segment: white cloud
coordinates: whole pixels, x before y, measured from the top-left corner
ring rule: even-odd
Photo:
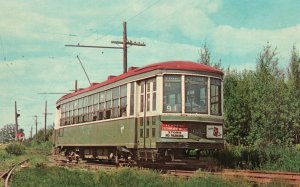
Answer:
[[[300,31],[300,24],[298,26],[276,30],[263,30],[253,29],[239,28],[235,28],[228,26],[221,26],[217,27],[214,33],[213,37],[217,52],[222,54],[235,53],[240,55],[244,55],[258,50],[258,47],[262,48],[262,46],[268,42],[276,46],[280,46],[285,49],[287,48],[291,49],[291,44],[296,43],[300,43],[300,35],[298,34]]]
[[[206,9],[208,13],[216,13],[222,5],[222,4],[221,0],[207,0],[205,1],[207,5],[206,4]]]
[[[220,1],[211,1],[203,0],[201,1],[162,1],[132,20],[128,21],[130,25],[134,25],[136,32],[147,33],[152,32],[157,33],[155,36],[156,39],[162,39],[168,41],[175,40],[172,36],[179,32],[184,36],[193,39],[197,39],[206,37],[211,31],[215,26],[214,22],[208,17],[208,13],[215,12],[219,9]],[[210,7],[210,10],[208,11],[207,7]]]
[[[4,35],[10,36],[14,38],[35,39],[41,39],[46,40],[45,36],[43,32],[54,31],[58,33],[68,33],[67,23],[62,19],[58,17],[54,17],[44,14],[39,13],[35,4],[31,3],[25,3],[22,1],[14,1],[1,4],[0,13],[0,17],[3,19],[0,19],[1,34]]]
[[[242,56],[247,57],[251,56],[254,63],[257,55],[268,42],[274,47],[277,47],[277,51],[279,52],[278,56],[281,63],[286,64],[289,62],[291,49],[294,44],[299,48],[300,42],[300,25],[297,26],[275,30],[265,30],[253,29],[239,28],[235,28],[228,26],[218,26],[215,31],[213,35],[213,39],[216,52],[222,55],[228,55],[233,54],[242,57]],[[244,67],[247,68],[248,66]]]

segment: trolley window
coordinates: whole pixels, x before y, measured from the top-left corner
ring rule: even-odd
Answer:
[[[119,102],[120,92],[119,87],[115,87],[117,88],[112,89],[112,113],[111,118],[114,118],[119,117]]]
[[[221,80],[217,79],[211,79],[211,83],[210,87],[211,93],[210,92],[211,102],[211,114],[214,115],[222,115],[221,112]]]
[[[134,113],[134,101],[135,103],[134,98],[134,83],[133,81],[130,85],[130,115],[133,115]]]
[[[111,104],[112,92],[111,90],[107,90],[106,93],[105,100],[106,98],[106,107],[105,105],[106,109],[105,107],[106,112],[105,115],[105,119],[107,119],[111,118]]]
[[[100,92],[100,96],[99,101],[100,102],[99,105],[99,112],[98,117],[101,121],[104,117],[104,113],[105,105],[105,92]]]
[[[144,93],[145,95],[144,90],[144,85],[145,87],[144,82],[141,82],[140,85],[141,90],[140,97],[140,112],[144,112]]]
[[[164,83],[163,88],[164,86],[163,93],[163,112],[181,112],[181,104],[182,106],[181,99],[181,76],[179,75],[165,75],[164,78]]]
[[[208,113],[207,96],[207,87],[208,78],[204,77],[190,76],[186,76],[185,81],[185,112],[188,113],[201,113],[206,114]]]
[[[99,93],[97,93],[93,95],[93,113],[92,120],[95,121],[98,119],[97,116],[98,107],[99,99]]]
[[[127,85],[122,85],[120,88],[120,114],[122,117],[127,115],[127,110],[126,112],[127,106]]]
[[[155,111],[156,109],[156,80],[154,80],[153,83],[153,88],[152,92],[153,90],[152,95],[152,111]]]

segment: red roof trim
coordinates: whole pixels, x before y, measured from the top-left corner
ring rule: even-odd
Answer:
[[[221,75],[225,74],[221,70],[211,67],[210,66],[198,63],[189,61],[169,61],[165,62],[162,62],[149,65],[141,68],[137,68],[129,71],[128,72],[111,78],[103,82],[99,83],[95,83],[90,86],[90,87],[65,95],[58,100],[57,102],[67,99],[72,97],[98,88],[109,84],[126,78],[132,76],[148,72],[159,69],[170,70],[191,70],[196,71],[213,73]]]

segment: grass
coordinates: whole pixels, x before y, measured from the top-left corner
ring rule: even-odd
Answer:
[[[26,145],[25,146],[25,153],[19,156],[14,155],[6,152],[5,149],[7,145],[1,145],[0,150],[0,170],[6,170],[10,168],[13,164],[17,163],[26,159],[29,159],[29,166],[33,166],[48,162],[47,154],[51,153],[51,144],[49,143],[44,143],[38,144],[34,142],[31,143]]]
[[[0,170],[6,170],[13,164],[25,159],[29,159],[28,168],[20,169],[13,175],[11,186],[97,186],[112,187],[119,186],[125,187],[154,186],[159,186],[170,187],[177,186],[181,187],[200,186],[253,186],[241,178],[235,178],[225,179],[218,176],[206,175],[200,172],[195,176],[188,179],[168,176],[159,173],[151,170],[132,168],[122,168],[114,170],[88,171],[83,168],[71,169],[51,166],[47,155],[51,153],[51,142],[42,143],[32,142],[24,144],[26,148],[23,155],[17,156],[10,154],[5,151],[5,146],[0,145]],[[299,147],[295,148],[279,148],[270,147],[267,149],[253,149],[237,147],[232,147],[225,150],[226,152],[220,155],[226,162],[238,167],[253,166],[257,169],[289,171],[300,171],[300,161]],[[266,186],[287,186],[286,184],[276,181],[274,181]]]
[[[299,145],[295,146],[291,146],[269,145],[265,145],[260,147],[248,146],[249,147],[243,146],[235,146],[226,144],[225,149],[218,153],[216,157],[224,167],[228,168],[239,169],[249,169],[269,171],[283,171],[296,172],[300,172],[300,150]]]
[[[122,168],[114,170],[98,171],[75,170],[71,169],[55,167],[43,167],[37,168],[30,168],[22,170],[14,175],[12,181],[11,186],[20,186],[24,187],[28,186],[41,186],[45,187],[50,186],[84,186],[115,187],[119,186],[126,187],[170,187],[177,186],[181,187],[206,186],[231,186],[252,186],[244,180],[239,179],[225,180],[219,177],[203,175],[200,174],[189,179],[167,176],[163,176],[157,172],[151,170],[132,168]]]

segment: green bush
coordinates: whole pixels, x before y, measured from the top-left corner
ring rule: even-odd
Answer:
[[[215,156],[224,167],[238,169],[251,169],[266,170],[287,171],[300,172],[300,152],[299,148],[295,147],[291,147],[276,145],[266,145],[258,147],[254,146],[236,146],[226,144],[225,149],[217,153]]]
[[[43,155],[47,155],[51,153],[52,152],[53,144],[51,141],[41,142],[33,140],[32,141],[24,143],[24,144],[28,149],[29,153],[30,152],[34,151],[32,152],[38,153]]]
[[[5,151],[4,150],[0,150],[0,161],[4,161],[11,158],[13,156],[11,155]]]
[[[274,146],[270,146],[265,150],[265,154],[263,158],[265,160],[264,161],[261,166],[260,169],[264,170],[289,171],[296,172],[300,172],[300,150],[295,147],[290,147]]]
[[[12,143],[8,145],[5,149],[7,153],[12,154],[17,156],[21,155],[25,153],[25,146],[19,143]]]

